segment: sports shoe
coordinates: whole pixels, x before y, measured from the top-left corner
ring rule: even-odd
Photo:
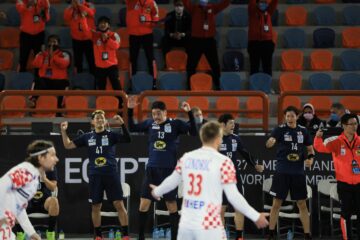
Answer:
[[[96,236],[95,240],[103,240],[103,238],[99,236]]]
[[[26,235],[25,234],[24,232],[17,232],[16,235],[16,240],[25,240]]]
[[[130,237],[128,236],[124,236],[123,235],[122,240],[130,240]]]
[[[46,235],[46,239],[49,240],[56,240],[55,236],[55,232],[54,231],[52,232],[48,232],[47,230]]]

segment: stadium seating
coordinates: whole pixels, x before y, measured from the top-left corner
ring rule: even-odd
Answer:
[[[65,109],[69,110],[80,109],[87,109],[88,107],[88,98],[85,96],[68,96],[64,97],[64,105]],[[86,112],[67,112],[63,114],[65,116],[63,117],[74,118],[82,118],[87,117],[88,113]]]
[[[117,31],[117,32],[119,35],[121,40],[120,47],[121,48],[129,48],[129,37],[128,33],[127,28],[119,28]]]
[[[54,96],[46,96],[42,95],[37,98],[36,101],[35,109],[51,109],[54,111],[52,112],[37,112],[32,114],[33,117],[40,118],[52,118],[56,116],[56,112],[58,104],[58,98]]]
[[[32,73],[28,72],[14,72],[12,75],[11,82],[10,80],[10,85],[9,89],[14,90],[31,90],[34,82],[34,77]]]
[[[169,51],[166,55],[166,66],[168,71],[185,71],[186,69],[187,59],[187,55],[185,51],[179,50],[171,50],[173,51]]]
[[[321,26],[329,26],[336,25],[336,15],[335,11],[333,7],[326,5],[328,6],[320,6],[315,9],[314,10],[313,12],[315,20],[316,25]]]
[[[313,36],[314,48],[333,48],[335,45],[335,32],[333,29],[329,28],[319,28],[315,30],[314,29]]]
[[[280,93],[282,93],[286,91],[297,91],[301,90],[302,86],[302,75],[294,72],[285,72],[280,75],[279,83],[280,89]]]
[[[351,6],[347,6],[343,9],[343,13],[344,25],[349,25],[353,26],[360,25],[360,14],[359,16],[360,10],[360,6],[354,5],[349,5]]]
[[[229,51],[224,52],[223,57],[223,71],[228,71],[232,72],[236,71],[240,71],[244,70],[244,55],[239,51],[227,50]]]
[[[342,33],[342,43],[344,48],[360,48],[360,27],[349,27],[345,29],[344,29]]]
[[[262,100],[260,97],[249,97],[246,102],[246,109],[251,110],[256,110],[263,111],[263,107]],[[248,118],[254,119],[258,119],[262,117],[262,114],[260,113],[247,113],[244,115]]]
[[[134,94],[138,94],[146,90],[151,90],[153,85],[153,77],[147,73],[145,72],[137,72],[136,74],[132,76],[131,81],[132,89]]]
[[[243,90],[243,81],[240,76],[240,75],[234,72],[222,72],[220,78],[220,89],[226,91],[238,91]]]
[[[332,104],[332,100],[327,96],[314,96],[309,99],[309,103],[311,103],[314,107],[317,115],[321,118],[328,118],[330,114],[330,109]]]
[[[117,52],[118,66],[119,70],[124,71],[129,71],[130,67],[129,53],[126,51],[122,49],[119,49]]]
[[[1,108],[4,110],[15,109],[19,109],[19,110],[27,108],[26,107],[26,101],[24,96],[5,96],[1,103]],[[3,113],[2,117],[7,118],[22,118],[25,116],[25,112],[11,112],[7,113]]]
[[[96,99],[95,105],[96,109],[101,109],[105,111],[106,118],[111,118],[115,115],[118,113],[115,111],[109,111],[112,110],[115,108],[118,108],[119,103],[119,99],[117,97],[113,96],[98,96]]]
[[[211,69],[209,64],[205,55],[203,54],[200,59],[196,69],[198,71],[209,71]]]
[[[89,73],[85,73],[79,73],[75,75],[73,75],[70,79],[70,87],[71,89],[88,90],[94,90],[95,88],[95,79],[93,75]]]
[[[248,12],[247,8],[242,7],[238,7],[236,8],[232,8],[229,13],[229,26],[232,27],[247,27],[248,25]]]
[[[286,96],[283,101],[282,107],[282,111],[284,111],[287,107],[292,106],[296,107],[297,109],[301,109],[301,99],[299,97],[295,96]]]
[[[307,23],[307,11],[304,7],[300,6],[290,6],[286,9],[285,14],[285,19],[286,25],[291,26],[305,26]]]
[[[192,91],[208,91],[212,90],[212,76],[208,74],[204,73],[194,73],[190,78],[190,87]]]
[[[351,112],[356,114],[360,114],[360,106],[359,108],[360,97],[358,96],[344,96],[340,101],[340,103],[344,105],[346,109],[350,110]]]
[[[268,94],[269,93],[271,92],[271,86],[272,78],[270,75],[263,73],[256,73],[252,75],[251,74],[249,81],[250,90],[262,91]]]
[[[282,70],[285,71],[299,71],[303,69],[303,61],[304,55],[303,57],[303,52],[299,50],[286,50],[281,53],[281,62]]]
[[[206,112],[210,107],[209,99],[207,97],[199,96],[192,96],[188,98],[187,98],[186,102],[187,101],[191,107],[198,107],[203,111],[203,115],[205,118],[208,117],[208,113]]]
[[[306,35],[304,30],[299,28],[291,28],[284,31],[284,48],[305,48],[306,46]]]
[[[7,12],[6,10],[7,20],[7,25],[10,26],[16,27],[20,25],[20,16],[18,12],[17,11],[15,6],[8,8]]]
[[[0,30],[0,48],[18,48],[19,46],[19,37],[20,31],[18,28],[14,27],[8,27]]]
[[[165,104],[166,102],[167,116],[171,118],[176,118],[177,116],[177,114],[175,113],[171,113],[171,110],[179,110],[179,101],[177,97],[171,96],[162,96],[157,98],[157,101],[163,101]]]
[[[315,50],[311,52],[310,57],[310,62],[311,70],[318,71],[329,71],[333,69],[333,53],[329,50],[322,49],[320,50]]]
[[[182,74],[177,72],[172,72],[161,75],[158,79],[159,83],[159,89],[162,90],[186,90],[187,88],[187,80],[185,76],[185,75]]]
[[[106,16],[110,18],[111,20],[112,18],[112,12],[110,8],[106,7],[104,7],[96,6],[95,18],[96,24],[98,21],[99,17],[104,16]]]
[[[339,80],[341,86],[343,90],[360,90],[360,74],[356,73],[346,73],[342,75],[341,76]]]
[[[342,52],[340,56],[341,65],[341,69],[344,71],[355,71],[360,70],[360,51],[358,50],[347,50],[343,52]]]
[[[332,80],[330,75],[325,73],[315,73],[309,76],[309,82],[311,89],[316,90],[331,90],[333,87]]]
[[[9,70],[11,70],[13,66],[14,60],[14,54],[10,50],[0,49],[0,71]]]
[[[229,29],[227,33],[227,48],[232,49],[242,49],[247,48],[247,44],[248,40],[247,37],[247,33],[245,30],[239,29]]]
[[[236,119],[238,115],[237,111],[240,109],[240,102],[238,97],[229,96],[226,96],[222,97],[218,97],[216,101],[216,109],[221,110],[223,110],[223,112],[231,113],[235,120]],[[218,117],[223,113],[219,113],[215,115]],[[231,112],[234,111],[236,112]]]

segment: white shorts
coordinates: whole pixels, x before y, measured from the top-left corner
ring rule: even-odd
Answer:
[[[177,239],[180,240],[226,240],[226,233],[224,229],[225,228],[220,228],[205,230],[201,230],[185,229],[180,227],[178,231]]]

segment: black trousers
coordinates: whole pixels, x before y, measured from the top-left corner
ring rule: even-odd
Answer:
[[[219,89],[220,68],[217,49],[216,42],[215,38],[198,38],[192,37],[189,44],[188,51],[187,72],[188,82],[188,86],[190,86],[190,77],[196,72],[196,68],[203,53],[204,54],[211,68],[212,72],[213,82],[216,89]]]
[[[139,54],[140,48],[143,47],[147,61],[149,72],[155,79],[154,72],[154,67],[153,63],[154,59],[153,44],[153,35],[151,34],[145,34],[147,35],[142,35],[138,36],[134,35],[129,35],[129,49],[130,59],[132,71],[132,75],[135,75],[137,71],[137,61]]]
[[[26,69],[28,60],[31,50],[33,50],[35,56],[38,52],[42,51],[41,50],[41,47],[44,43],[45,33],[44,31],[34,35],[32,35],[24,32],[20,32],[20,43],[19,54],[20,72],[25,72],[28,70]]]
[[[254,74],[259,72],[260,63],[261,63],[263,72],[272,75],[272,58],[274,51],[275,46],[272,40],[269,40],[265,41],[249,41],[247,50],[249,55],[250,65],[250,75]]]
[[[187,47],[188,49],[189,38],[183,38],[179,40],[174,39],[167,36],[162,38],[162,47],[163,55],[166,56],[166,55],[171,49],[176,47],[185,48],[185,50],[188,54]]]
[[[83,40],[85,41],[72,39],[74,59],[74,64],[77,70],[77,73],[81,73],[84,71],[83,68],[83,56],[85,55],[89,68],[89,72],[94,75],[95,75],[95,64],[93,48],[93,44],[91,40]]]
[[[360,240],[360,184],[353,185],[342,182],[338,182],[337,189],[341,206],[341,217],[342,217],[341,221],[342,233],[343,239],[347,239],[349,240],[354,239],[352,236],[352,232],[351,215],[357,215],[356,226],[358,238],[356,238]]]
[[[66,79],[57,79],[41,78],[37,78],[35,82],[34,90],[65,90],[69,85],[69,81]],[[58,96],[58,105],[57,103],[58,108],[62,108],[63,96]]]
[[[112,86],[113,90],[122,90],[119,80],[119,71],[117,65],[114,65],[107,68],[102,68],[96,67],[95,73],[96,87],[97,90],[106,90],[106,85],[107,79],[108,77]],[[122,98],[118,96],[119,104],[120,109],[122,106]]]

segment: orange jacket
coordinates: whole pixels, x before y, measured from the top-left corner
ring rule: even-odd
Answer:
[[[69,54],[58,49],[59,50],[55,50],[49,60],[49,56],[50,56],[49,50],[44,51],[46,52],[41,52],[36,55],[34,60],[33,61],[33,65],[35,68],[39,68],[39,76],[43,78],[54,79],[68,79],[67,69],[70,63],[70,58]]]
[[[72,38],[76,40],[89,40],[91,39],[89,35],[85,33],[83,29],[82,30],[81,19],[81,13],[84,13],[86,16],[88,26],[92,29],[95,29],[95,23],[94,18],[96,10],[93,5],[93,4],[86,2],[82,4],[77,8],[70,6],[64,10],[64,18],[65,22],[69,24]]]
[[[159,19],[157,3],[153,0],[126,0],[127,11],[126,18],[126,22],[129,35],[141,35],[152,34],[154,25]],[[140,16],[145,16],[145,22],[140,22]]]
[[[27,5],[27,1],[17,0],[16,7],[16,8],[19,13],[21,21],[20,28],[21,31],[29,34],[34,35],[44,31],[45,29],[45,23],[50,20],[50,14],[49,10],[50,6],[49,2],[46,0],[38,0],[34,6],[28,8]]]
[[[336,179],[339,181],[344,182],[350,184],[356,184],[360,183],[360,174],[353,174],[352,167],[352,161],[356,160],[358,165],[360,166],[360,138],[356,133],[354,139],[351,143],[350,143],[345,136],[343,132],[341,135],[327,138],[324,142],[321,137],[315,137],[314,141],[314,145],[315,149],[319,152],[328,153],[332,153],[332,156],[334,163]]]

